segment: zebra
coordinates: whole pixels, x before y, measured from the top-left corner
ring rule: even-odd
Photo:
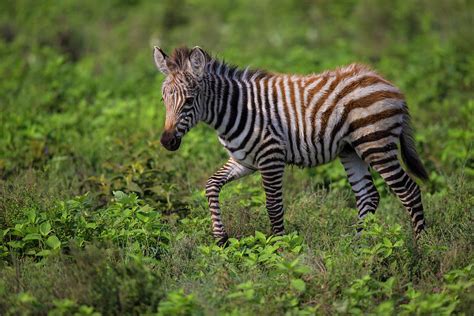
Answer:
[[[404,96],[398,88],[365,65],[353,64],[318,74],[302,75],[277,73],[232,66],[214,57],[199,47],[190,48],[184,47],[176,48],[169,57],[156,45],[153,51],[156,66],[166,77],[162,85],[162,99],[166,108],[166,120],[160,143],[169,151],[177,151],[184,135],[201,120],[217,130],[219,140],[229,154],[229,160],[208,179],[205,190],[211,215],[212,233],[218,245],[223,245],[229,240],[220,216],[219,193],[224,185],[258,171],[261,175],[266,198],[266,206],[274,236],[285,234],[283,214],[282,184],[285,165],[312,167],[327,163],[339,157],[355,195],[359,222],[369,213],[375,213],[379,203],[379,195],[373,181],[370,170],[375,170],[399,199],[411,217],[414,235],[417,240],[425,227],[420,187],[405,171],[398,158],[398,143],[401,148],[401,156],[410,172],[418,178],[426,180],[428,175],[416,151],[410,125],[410,118]]]

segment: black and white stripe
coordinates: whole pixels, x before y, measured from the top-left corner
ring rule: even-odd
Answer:
[[[354,65],[316,75],[302,76],[270,73],[258,70],[238,69],[212,58],[198,47],[192,50],[184,49],[170,57],[163,54],[164,61],[174,66],[174,70],[165,72],[168,76],[164,84],[163,92],[170,121],[166,126],[175,126],[167,133],[173,133],[179,139],[200,120],[216,129],[220,141],[230,154],[230,160],[207,181],[206,191],[212,218],[214,236],[222,242],[228,239],[222,223],[219,205],[219,192],[225,184],[257,171],[261,173],[267,200],[266,204],[274,234],[284,234],[282,190],[282,182],[285,165],[290,164],[309,167],[326,163],[340,157],[355,195],[360,219],[364,218],[369,212],[374,213],[379,203],[379,196],[370,174],[369,167],[377,171],[396,194],[411,216],[416,235],[424,229],[423,209],[419,187],[403,169],[397,157],[398,142],[402,145],[402,154],[409,168],[418,176],[426,179],[426,174],[414,148],[409,127],[407,109],[403,96],[398,89],[374,72],[363,66]],[[180,94],[183,101],[179,102],[166,95],[169,91]],[[163,61],[158,58],[157,65],[162,65]]]

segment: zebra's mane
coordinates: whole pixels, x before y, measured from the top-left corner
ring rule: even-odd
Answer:
[[[248,67],[242,69],[237,66],[228,63],[216,57],[212,57],[209,53],[203,50],[204,55],[206,59],[207,64],[205,69],[207,73],[215,74],[220,75],[228,74],[234,78],[248,78],[254,76],[262,77],[268,74],[268,72],[264,70],[258,69],[251,69]],[[189,47],[183,46],[175,49],[169,57],[167,63],[177,70],[186,70],[187,64],[189,60],[192,51]]]
[[[259,78],[264,77],[273,73],[265,70],[246,67],[247,68],[241,68],[235,65],[227,63],[226,61],[217,57],[214,57],[206,51],[202,50],[204,54],[206,62],[205,71],[210,74],[221,76],[228,76],[237,79]],[[191,48],[182,45],[181,47],[175,48],[167,61],[169,67],[174,70],[181,70],[186,71],[188,66],[188,62],[192,52]],[[345,73],[351,73],[355,75],[356,73],[369,72],[376,74],[371,68],[365,65],[357,63],[354,63],[347,66],[337,68],[333,70],[327,70],[318,74],[311,74],[314,76],[318,76],[322,77],[329,76],[336,76]]]
[[[231,77],[235,79],[239,78],[241,79],[245,79],[253,77],[254,78],[260,78],[265,76],[269,74],[267,71],[259,69],[253,69],[248,67],[244,68],[240,68],[237,66],[216,58],[212,58],[208,63],[206,69],[208,73],[217,75],[222,76],[227,76]]]

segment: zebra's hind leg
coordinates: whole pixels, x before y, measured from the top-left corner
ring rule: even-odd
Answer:
[[[355,195],[358,212],[359,222],[357,228],[358,235],[362,229],[362,222],[365,216],[369,213],[375,213],[379,203],[379,195],[370,173],[368,164],[361,159],[351,147],[346,147],[339,156],[347,174],[349,182]]]
[[[418,239],[425,226],[423,207],[421,197],[421,192],[419,186],[410,177],[402,167],[400,162],[397,157],[398,148],[394,138],[390,137],[377,142],[365,143],[364,146],[356,147],[356,150],[360,157],[379,173],[386,183],[399,199],[411,217],[415,238]]]

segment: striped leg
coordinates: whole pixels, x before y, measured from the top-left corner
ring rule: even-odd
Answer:
[[[226,232],[222,223],[221,214],[219,203],[219,194],[223,186],[227,183],[237,179],[241,178],[254,172],[255,171],[240,164],[231,158],[221,168],[208,179],[206,186],[206,194],[211,214],[213,236],[218,240],[218,244],[222,245],[227,241],[228,237]]]
[[[374,185],[372,177],[370,173],[368,164],[361,159],[352,148],[350,148],[343,151],[340,155],[341,161],[347,173],[348,179],[356,198],[356,205],[358,210],[359,224],[356,231],[359,232],[363,229],[360,225],[365,216],[369,213],[375,213],[379,203],[379,193]]]
[[[284,170],[284,163],[275,163],[260,169],[262,177],[263,184],[266,196],[266,206],[272,227],[272,231],[274,235],[281,235],[285,234],[284,225],[284,217],[282,191],[282,185]]]
[[[391,189],[401,201],[403,205],[410,215],[415,235],[417,239],[425,226],[422,202],[421,197],[421,192],[418,185],[411,179],[402,167],[397,157],[397,146],[395,142],[379,142],[376,144],[372,143],[372,146],[361,151],[361,157],[371,165],[382,177]]]

